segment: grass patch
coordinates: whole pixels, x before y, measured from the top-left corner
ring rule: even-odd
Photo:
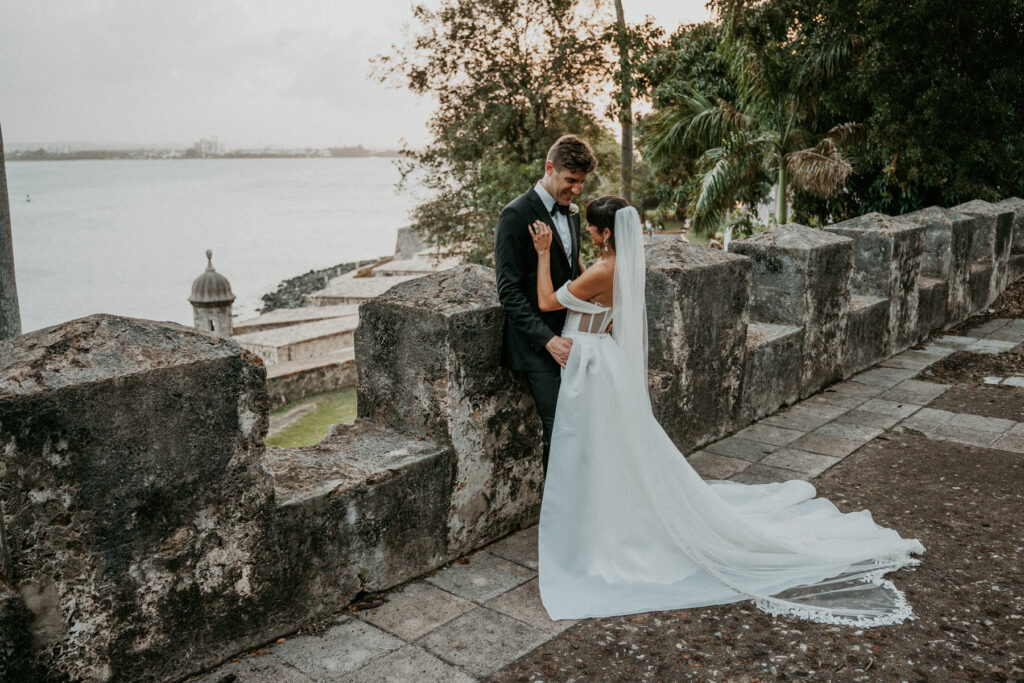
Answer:
[[[318,444],[324,438],[329,427],[334,424],[349,423],[355,420],[357,413],[356,392],[354,388],[345,390],[328,392],[313,395],[285,405],[271,414],[271,422],[297,407],[308,404],[313,404],[315,408],[281,430],[266,439],[267,446],[296,447]]]

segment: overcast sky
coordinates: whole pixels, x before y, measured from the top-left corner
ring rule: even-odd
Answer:
[[[402,138],[417,146],[426,141],[430,101],[369,80],[369,59],[401,41],[402,29],[411,19],[410,0],[27,0],[0,0],[0,116],[5,142],[124,144],[168,146],[187,145],[200,138],[214,136],[230,147],[318,147],[362,144],[372,148],[396,148]],[[648,14],[668,28],[709,17],[702,0],[624,0],[627,22]],[[438,6],[441,0],[423,0],[429,6]]]

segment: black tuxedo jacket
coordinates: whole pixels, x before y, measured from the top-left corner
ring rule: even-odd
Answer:
[[[504,365],[514,370],[552,370],[560,367],[544,347],[552,337],[561,334],[567,311],[540,312],[537,301],[537,256],[528,226],[538,219],[550,225],[554,234],[550,253],[552,283],[555,290],[567,281],[579,276],[580,219],[578,213],[569,215],[571,245],[563,245],[549,213],[535,190],[531,188],[506,206],[501,213],[496,226],[495,243],[495,260],[499,298],[506,314],[503,336],[502,360]]]

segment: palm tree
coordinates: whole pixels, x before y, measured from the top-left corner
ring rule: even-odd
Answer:
[[[798,57],[790,50],[755,50],[750,41],[728,29],[720,50],[735,94],[731,101],[710,97],[691,89],[680,94],[674,105],[656,112],[645,122],[647,147],[653,161],[660,164],[697,152],[697,179],[691,195],[691,220],[696,232],[703,234],[713,233],[743,196],[774,178],[777,186],[774,219],[779,225],[788,221],[787,195],[792,188],[828,198],[840,190],[853,169],[839,145],[859,132],[858,124],[847,123],[836,126],[816,139],[805,126],[811,118],[816,104],[806,96],[808,81],[836,70],[843,46],[814,56],[795,69],[790,64]]]

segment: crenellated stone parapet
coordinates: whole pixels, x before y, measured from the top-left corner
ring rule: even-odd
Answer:
[[[851,275],[851,290],[853,294],[887,299],[889,303],[889,319],[887,329],[879,331],[886,337],[886,355],[893,355],[918,342],[919,333],[918,309],[919,299],[919,283],[924,243],[924,227],[917,224],[878,213],[871,213],[824,228],[833,234],[849,237],[854,240],[854,265]]]
[[[493,270],[462,266],[405,283],[361,307],[355,340],[360,420],[334,428],[320,445],[296,449],[264,449],[269,403],[261,360],[232,343],[171,324],[95,315],[0,343],[0,680],[175,680],[340,610],[360,591],[386,589],[418,576],[537,519],[541,494],[540,425],[524,382],[499,364],[503,313],[496,296]],[[661,423],[683,452],[695,449],[880,360],[929,331],[960,322],[1014,275],[1022,200],[1007,200],[996,209],[971,202],[962,213],[933,208],[897,219],[876,214],[824,230],[789,224],[734,244],[732,253],[665,240],[647,248],[651,402]]]
[[[735,255],[678,241],[656,243],[647,249],[646,292],[649,334],[649,385],[654,414],[681,451],[688,451],[719,438],[738,426],[746,349],[751,266],[748,260]]]
[[[815,393],[825,386],[843,377],[849,321],[850,281],[853,262],[853,240],[791,222],[751,238],[733,242],[731,248],[734,253],[747,256],[752,264],[751,314],[754,321],[802,327],[799,380],[799,396],[805,397]]]
[[[358,376],[358,417],[382,424],[393,429],[450,446],[455,454],[455,485],[449,529],[450,542],[457,547],[471,547],[495,539],[538,515],[542,474],[540,463],[541,426],[532,402],[519,377],[500,365],[504,314],[497,297],[494,271],[481,266],[467,265],[397,285],[386,294],[360,306],[360,324],[355,336]]]
[[[1009,281],[1009,260],[1013,238],[1014,210],[981,200],[974,200],[951,208],[952,210],[976,218],[976,226],[973,235],[971,252],[972,258],[977,264],[988,264],[991,268],[988,298],[981,307],[988,305],[1005,289]]]
[[[903,215],[899,218],[924,226],[924,248],[922,258],[921,279],[936,279],[945,283],[945,320],[959,321],[967,317],[972,309],[970,289],[971,255],[974,218],[940,207],[931,207]]]

